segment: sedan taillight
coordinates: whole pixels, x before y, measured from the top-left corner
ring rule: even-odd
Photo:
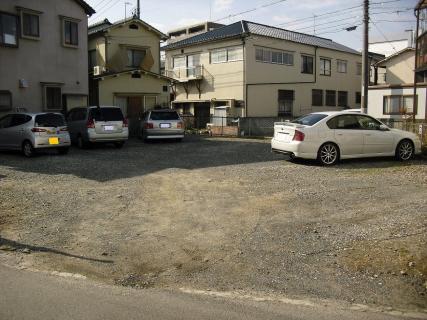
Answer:
[[[47,132],[47,130],[46,129],[38,128],[34,127],[36,128],[32,128],[31,131],[35,133],[38,132]]]
[[[295,131],[295,135],[294,133],[293,141],[304,141],[305,135],[303,132],[296,130]]]
[[[89,128],[95,128],[95,124],[93,119],[91,118],[89,118],[86,124],[86,127]]]

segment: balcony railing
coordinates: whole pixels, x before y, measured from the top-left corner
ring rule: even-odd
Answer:
[[[203,79],[204,69],[202,65],[198,65],[200,66],[185,67],[179,68],[175,68],[172,70],[165,70],[165,75],[169,77],[177,80],[182,82],[186,82],[192,80],[194,80]]]

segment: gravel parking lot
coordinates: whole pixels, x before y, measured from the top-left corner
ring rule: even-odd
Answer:
[[[427,162],[419,158],[406,164],[384,159],[346,161],[329,169],[306,161],[290,162],[285,156],[270,154],[269,141],[259,140],[188,137],[183,143],[164,142],[145,144],[137,140],[131,141],[121,150],[106,146],[83,150],[73,148],[67,156],[47,154],[29,160],[16,153],[0,152],[0,261],[31,268],[77,273],[106,282],[143,288],[151,287],[186,288],[340,300],[399,309],[427,310]]]

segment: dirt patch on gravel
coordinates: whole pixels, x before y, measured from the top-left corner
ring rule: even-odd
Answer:
[[[68,156],[45,155],[29,160],[15,154],[2,153],[0,165],[0,255],[23,266],[82,274],[105,282],[140,288],[158,287],[208,289],[220,291],[242,291],[326,299],[338,299],[358,303],[386,305],[394,308],[427,309],[426,264],[427,201],[425,194],[427,183],[427,168],[425,160],[416,160],[404,165],[389,159],[348,161],[332,168],[319,167],[311,162],[288,162],[286,157],[270,154],[268,142],[260,140],[191,138],[183,143],[161,143],[145,144],[134,140],[121,150],[101,147],[83,151],[73,148]]]

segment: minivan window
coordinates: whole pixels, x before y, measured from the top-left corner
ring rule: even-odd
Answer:
[[[180,119],[178,114],[174,111],[169,112],[167,111],[163,111],[161,112],[151,112],[150,119],[155,121],[174,120],[178,120]]]
[[[11,126],[18,126],[26,123],[30,121],[32,118],[31,116],[23,114],[15,114],[14,116],[13,114],[12,122]]]
[[[90,118],[96,121],[123,121],[124,119],[121,109],[117,108],[92,108],[90,111]]]
[[[12,120],[12,115],[6,115],[5,117],[1,118],[0,119],[0,129],[10,128],[9,127],[11,126]]]
[[[60,114],[49,113],[47,114],[41,114],[36,116],[35,119],[35,126],[38,127],[55,127],[66,126],[64,117]]]
[[[327,115],[325,114],[310,114],[303,116],[292,121],[290,122],[292,123],[301,124],[303,125],[312,126],[321,120],[327,117]]]

